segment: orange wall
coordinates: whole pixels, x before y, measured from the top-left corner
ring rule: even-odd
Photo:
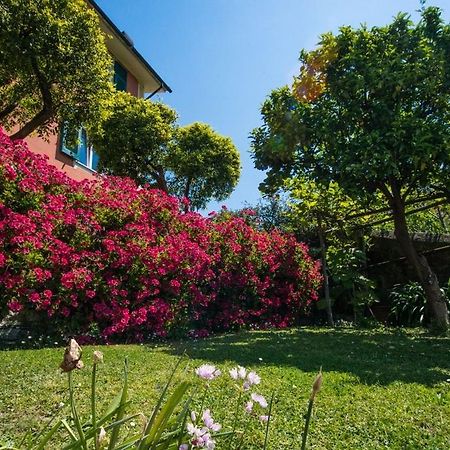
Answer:
[[[48,142],[39,137],[29,136],[24,140],[28,143],[29,149],[35,153],[47,155],[49,159],[49,163],[65,173],[72,179],[80,181],[84,179],[94,179],[95,177],[91,171],[75,164],[73,159],[59,150],[59,146],[58,137],[55,135],[51,135]]]
[[[134,76],[131,72],[127,71],[127,91],[131,94],[137,97],[139,96],[139,87],[138,82]]]
[[[76,162],[70,157],[59,150],[60,146],[58,136],[51,135],[48,142],[36,136],[31,136],[25,139],[30,149],[35,153],[47,155],[49,159],[49,163],[66,173],[71,178],[80,181],[84,179],[95,179],[95,174],[88,169],[76,164]],[[134,75],[127,71],[127,91],[134,96],[139,96],[139,85]]]

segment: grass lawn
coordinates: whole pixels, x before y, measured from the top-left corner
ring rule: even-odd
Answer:
[[[227,372],[238,363],[256,370],[263,380],[257,390],[268,397],[276,390],[269,449],[299,449],[299,439],[311,384],[319,368],[323,365],[324,377],[322,390],[318,396],[310,431],[308,449],[409,449],[450,450],[450,339],[431,337],[420,331],[329,329],[302,328],[283,331],[245,332],[202,340],[147,346],[132,345],[104,346],[105,363],[100,369],[99,396],[105,405],[120,386],[123,359],[128,356],[131,404],[129,412],[143,411],[148,415],[175,362],[184,351],[191,357],[188,370],[205,362],[212,362],[226,374],[213,382],[207,401],[216,420],[229,425],[236,402],[236,393]],[[16,440],[28,430],[36,428],[59,408],[67,412],[66,376],[57,369],[62,357],[62,348],[0,351],[0,441]],[[84,409],[87,419],[90,371],[85,369],[75,374],[80,407]],[[257,421],[251,423],[244,449],[261,449],[263,426]],[[85,347],[83,357],[89,370],[92,352],[99,347]],[[180,370],[179,379],[190,374]],[[47,448],[60,448],[56,443]]]

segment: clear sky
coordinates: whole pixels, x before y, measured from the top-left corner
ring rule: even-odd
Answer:
[[[217,131],[232,138],[241,153],[242,168],[241,181],[230,198],[222,203],[233,209],[240,208],[244,202],[255,204],[260,197],[258,186],[265,174],[254,169],[249,152],[250,143],[248,136],[251,130],[260,124],[260,105],[271,90],[291,82],[299,68],[298,55],[302,48],[311,49],[315,46],[321,33],[337,30],[339,26],[366,23],[371,26],[388,24],[398,11],[408,12],[416,18],[420,0],[183,0],[96,0],[121,31],[125,30],[132,38],[137,49],[172,89],[174,93],[161,95],[161,100],[178,110],[181,125],[197,121],[208,123]],[[450,0],[433,0],[426,4],[442,7],[446,21],[450,21]],[[207,210],[214,210],[220,206],[212,201]]]

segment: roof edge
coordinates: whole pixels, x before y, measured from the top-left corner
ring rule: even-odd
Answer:
[[[132,52],[138,59],[152,74],[160,83],[162,88],[167,92],[172,93],[172,89],[170,88],[142,55],[138,52],[134,46],[130,46],[130,44],[126,38],[123,34],[119,29],[107,15],[98,5],[94,0],[86,0],[96,11],[101,17],[113,30],[122,41],[129,47]]]

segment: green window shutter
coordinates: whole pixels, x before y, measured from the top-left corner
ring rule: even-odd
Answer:
[[[114,82],[115,86],[118,91],[126,91],[127,87],[127,72],[125,68],[116,61],[114,64]]]

